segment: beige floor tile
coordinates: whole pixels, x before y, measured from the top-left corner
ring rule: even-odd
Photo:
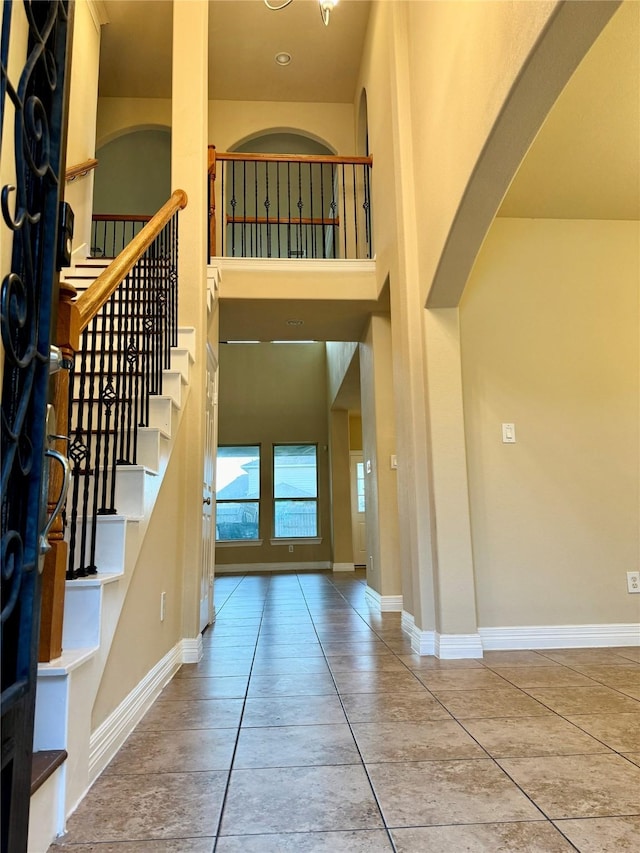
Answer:
[[[555,821],[556,826],[574,843],[581,853],[638,853],[640,849],[640,817],[636,816],[625,817],[619,817],[573,820],[563,820]]]
[[[552,660],[567,666],[584,665],[618,665],[622,663],[621,658],[616,649],[610,648],[580,648],[576,649],[567,649],[545,650],[540,653]]]
[[[526,716],[540,716],[552,713],[548,709],[531,697],[517,689],[508,687],[505,689],[453,690],[433,690],[434,695],[456,718],[463,719],[499,717]]]
[[[229,676],[227,677],[209,677],[173,679],[164,689],[160,695],[160,700],[182,700],[187,701],[205,699],[228,698],[243,698],[247,692],[248,676]]]
[[[637,702],[640,701],[640,685],[637,686],[633,685],[627,685],[623,687],[617,687],[618,690],[625,695],[636,700]]]
[[[412,671],[431,671],[465,669],[483,669],[483,665],[481,661],[472,659],[440,659],[433,656],[423,655],[418,655],[414,653],[408,654],[401,654],[397,657]]]
[[[555,756],[540,758],[501,759],[497,761],[514,780],[550,819],[610,816],[624,814],[636,814],[640,812],[640,769],[618,755],[589,755]]]
[[[239,769],[258,768],[278,768],[293,766],[360,764],[361,760],[349,727],[346,723],[331,725],[280,726],[264,728],[245,728],[241,729],[233,767]]]
[[[463,724],[465,729],[483,746],[492,757],[528,757],[550,755],[599,753],[608,753],[609,749],[597,740],[584,733],[568,722],[554,715],[536,717],[465,720]]]
[[[640,665],[627,661],[626,664],[620,665],[577,665],[575,669],[592,679],[608,686],[617,687],[633,686],[634,687],[640,686]]]
[[[359,766],[346,766],[334,767],[319,767],[246,770],[232,771],[220,832],[220,836],[285,832],[301,832],[367,829],[379,829],[383,826],[380,814],[363,768]]]
[[[543,816],[491,759],[370,764],[367,768],[387,826],[394,827],[425,825],[537,820]]]
[[[273,660],[281,658],[316,657],[324,658],[324,653],[318,641],[306,643],[287,643],[275,645],[263,645],[259,643],[256,649],[255,657],[255,661]]]
[[[157,700],[137,726],[135,731],[168,731],[186,729],[237,728],[239,724],[243,706],[243,699],[215,699],[211,700],[188,701],[184,700]]]
[[[212,853],[215,842],[214,836],[207,838],[185,838],[162,841],[157,839],[150,841],[140,841],[105,843],[100,842],[96,843],[66,845],[63,841],[59,841],[50,846],[49,851],[67,851],[67,853]]]
[[[635,753],[624,753],[624,757],[628,760],[637,765],[640,766],[640,752]]]
[[[308,673],[273,675],[252,675],[249,684],[247,695],[252,698],[258,697],[328,695],[335,694],[336,690],[331,674],[327,673]]]
[[[552,710],[559,714],[566,716],[582,714],[637,712],[640,707],[636,700],[619,692],[603,686],[592,687],[534,688],[528,688],[526,692]]]
[[[329,673],[329,668],[324,658],[319,657],[275,658],[270,660],[263,657],[253,663],[252,675],[273,675],[305,673]]]
[[[91,791],[68,821],[67,843],[108,842],[140,840],[208,837],[215,836],[228,772],[206,772],[202,773],[176,773],[118,776],[102,775],[92,787]]]
[[[407,672],[407,667],[396,656],[386,655],[344,655],[328,658],[332,672],[360,671],[400,671]]]
[[[531,822],[492,823],[463,826],[421,827],[409,829],[396,829],[392,831],[397,853],[571,853],[575,850],[550,823],[543,821]]]
[[[550,666],[553,662],[544,653],[526,650],[490,650],[485,652],[481,663],[490,668],[498,667],[537,666]]]
[[[560,665],[538,666],[494,667],[493,671],[512,684],[520,688],[551,687],[580,686],[597,686],[590,678],[567,667]]]
[[[247,698],[242,723],[243,727],[257,727],[297,725],[339,724],[345,722],[345,715],[338,696],[334,694],[323,696],[305,696],[262,698]]]
[[[419,680],[431,691],[442,690],[461,690],[490,688],[495,689],[504,689],[509,687],[508,683],[498,675],[485,668],[473,669],[444,670],[418,673]]]
[[[129,774],[187,772],[230,769],[237,735],[235,728],[173,731],[169,734],[164,732],[134,731],[105,770],[104,774]]]
[[[373,640],[366,642],[339,642],[329,641],[322,644],[324,652],[327,657],[347,655],[377,655],[381,654],[388,655],[392,654],[389,648],[380,640]]]
[[[176,674],[174,678],[211,677],[242,676],[249,676],[252,666],[252,657],[237,660],[228,660],[224,661],[208,659],[204,659],[196,664],[183,664]]]
[[[402,672],[370,671],[356,671],[334,672],[334,678],[339,693],[366,693],[389,692],[421,692],[426,689],[412,672],[406,670]]]
[[[349,832],[318,832],[248,836],[233,836],[219,838],[215,853],[387,853],[393,849],[386,830],[360,830]]]
[[[626,648],[621,648],[616,650],[619,655],[623,658],[634,661],[640,664],[640,647],[630,647]]]
[[[424,720],[451,720],[451,715],[427,690],[414,693],[377,693],[341,694],[341,698],[347,717],[350,723],[369,722],[419,721]]]
[[[353,733],[365,763],[465,759],[486,757],[486,753],[464,730],[456,721],[438,721],[367,723],[352,723]]]
[[[594,714],[576,715],[568,717],[570,721],[589,734],[598,739],[613,749],[619,752],[632,752],[640,749],[640,711],[636,713],[610,714]]]

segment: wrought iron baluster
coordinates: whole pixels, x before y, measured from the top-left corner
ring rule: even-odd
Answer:
[[[277,256],[281,258],[281,231],[280,200],[280,163],[279,160],[276,164],[276,182],[277,204]]]
[[[367,246],[367,258],[372,258],[372,242],[371,219],[370,188],[370,172],[369,165],[363,165],[364,185],[364,201],[363,206],[365,213],[366,242]]]
[[[264,164],[265,166],[265,190],[266,196],[264,205],[266,216],[266,239],[267,257],[271,258],[271,235],[269,219],[269,210],[271,202],[269,196],[269,166],[268,162]]]
[[[302,189],[302,165],[299,161],[298,166],[298,200],[297,204],[298,210],[298,241],[299,251],[302,252],[303,237],[302,228],[302,214],[303,210]]]
[[[357,178],[356,165],[352,163],[353,200],[354,219],[355,231],[355,257],[359,258],[358,249],[358,218],[359,220],[357,201]]]
[[[311,223],[307,230],[310,231],[311,243],[311,257],[316,258],[315,230],[315,226],[313,223],[314,216],[313,195],[313,167],[311,163],[309,163],[309,182],[310,204],[310,217]]]
[[[335,165],[331,163],[331,176],[332,198],[330,205],[332,220],[332,255],[334,259],[337,257],[336,248],[337,239],[336,226],[336,216],[338,207],[336,199],[336,193],[337,171]]]
[[[320,163],[320,195],[321,199],[320,204],[321,216],[321,220],[324,220],[325,213],[324,198],[324,169],[325,163]],[[321,225],[322,255],[323,259],[326,259],[326,247],[325,226],[323,221]]]

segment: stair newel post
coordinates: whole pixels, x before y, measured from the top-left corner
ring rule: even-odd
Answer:
[[[53,522],[48,538],[50,549],[45,555],[42,579],[42,597],[38,662],[49,662],[62,654],[62,638],[65,585],[68,557],[68,545],[64,538],[65,526],[64,513],[60,513]],[[62,354],[61,368],[54,374],[55,435],[67,437],[69,433],[70,397],[70,379],[77,343],[74,339],[70,315],[70,304],[76,293],[75,287],[62,281],[59,286],[60,302],[57,331],[57,344]],[[60,465],[51,465],[47,504],[47,515],[52,515],[63,485],[63,474]],[[68,453],[68,440],[57,438],[51,442],[51,447],[67,459]]]
[[[208,167],[209,183],[208,181],[209,193],[209,257],[216,257],[216,206],[215,191],[216,169],[216,149],[214,145],[208,145]]]

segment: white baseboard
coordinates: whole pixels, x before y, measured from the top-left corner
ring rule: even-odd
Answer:
[[[375,590],[368,586],[365,590],[365,596],[374,607],[381,612],[403,612],[403,599],[402,595],[382,596]]]
[[[442,634],[435,632],[434,654],[441,659],[475,659],[483,657],[483,646],[480,634]]]
[[[333,564],[329,561],[303,562],[254,563],[216,564],[215,569],[215,575],[230,573],[234,574],[239,573],[287,571],[295,572],[304,571],[318,571],[331,569]]]
[[[485,628],[478,629],[484,650],[519,650],[629,646],[640,646],[640,623],[623,624],[577,625],[543,626],[524,626]]]
[[[414,624],[410,632],[411,645],[414,652],[419,655],[435,655],[435,632],[430,630],[425,631],[421,630]]]
[[[202,639],[200,635],[197,639],[182,639],[159,661],[97,729],[90,735],[89,750],[89,780],[91,784],[116,754],[128,736],[152,705],[164,687],[175,674],[183,662],[196,662],[200,659],[192,660],[198,648],[202,649]]]
[[[351,572],[355,571],[355,563],[339,563],[335,562],[331,565],[334,572]]]
[[[202,634],[198,634],[198,636],[194,638],[183,638],[181,642],[181,662],[190,664],[197,663],[202,659],[203,653],[203,643]]]
[[[403,632],[411,636],[413,629],[415,625],[415,620],[413,615],[402,609],[401,622],[401,627]]]

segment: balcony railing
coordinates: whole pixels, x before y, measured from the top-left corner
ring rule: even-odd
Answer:
[[[103,214],[93,214],[92,219],[91,244],[91,257],[112,259],[117,257],[124,249],[142,230],[151,219],[151,215]]]
[[[266,154],[222,153],[209,146],[209,256],[256,258],[296,258],[349,259],[373,257],[370,183],[372,157],[350,157]]]

